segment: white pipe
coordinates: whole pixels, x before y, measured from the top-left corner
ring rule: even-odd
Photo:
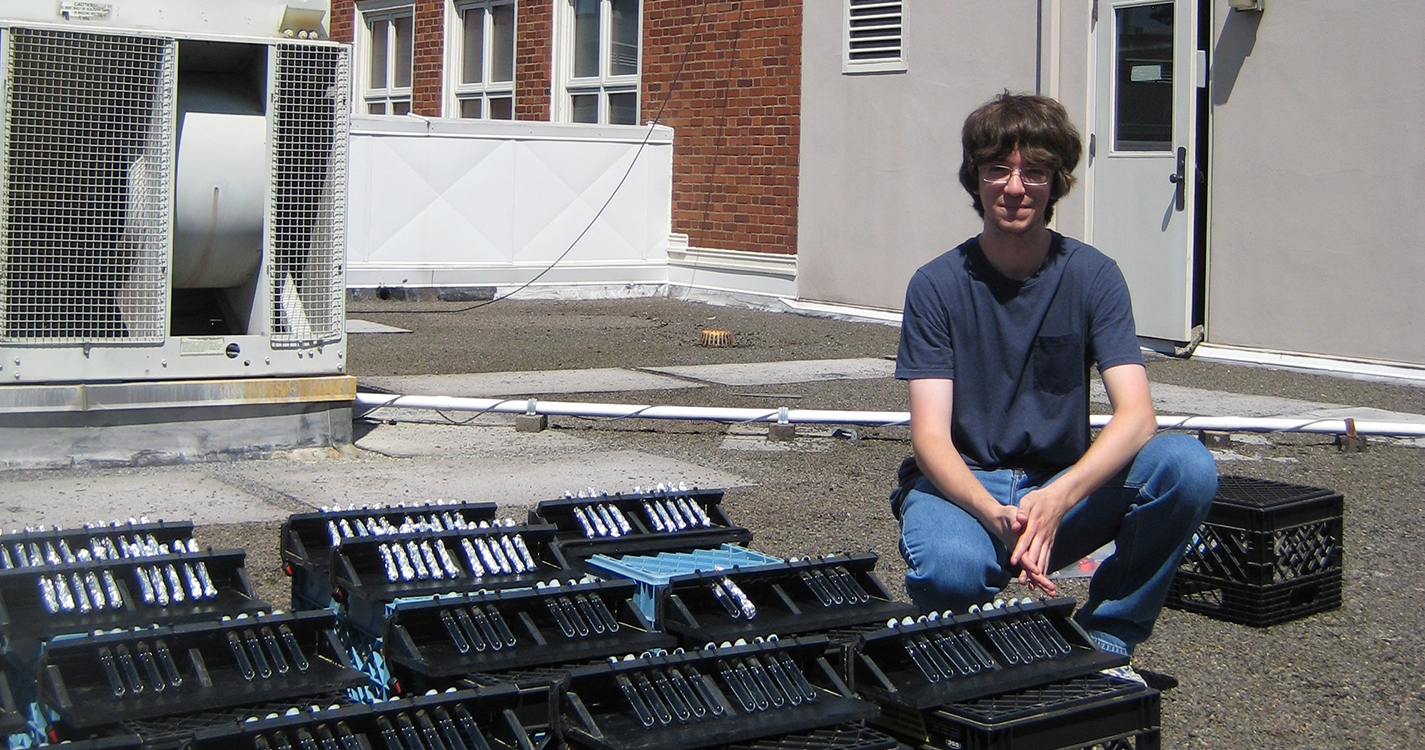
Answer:
[[[533,399],[490,399],[432,396],[409,396],[363,392],[356,395],[356,404],[369,410],[386,407],[430,410],[620,418],[704,420],[726,422],[765,422],[839,424],[886,426],[909,424],[910,414],[903,411],[849,411],[775,408],[769,409],[679,406],[661,406],[576,402],[540,401]],[[1159,429],[1206,430],[1252,432],[1296,432],[1345,435],[1351,431],[1346,419],[1158,416]],[[1354,433],[1365,435],[1409,437],[1425,437],[1425,423],[1373,421],[1354,421]],[[1090,426],[1101,427],[1108,422],[1108,415],[1092,415]]]

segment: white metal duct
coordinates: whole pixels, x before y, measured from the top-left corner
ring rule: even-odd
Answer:
[[[24,343],[160,342],[167,334],[167,270],[171,224],[173,149],[172,143],[175,42],[170,39],[13,28],[8,33],[8,89],[3,121],[4,145],[0,201],[0,341]]]

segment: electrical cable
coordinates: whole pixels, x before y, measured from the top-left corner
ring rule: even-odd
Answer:
[[[455,314],[479,309],[509,298],[529,287],[553,269],[571,253],[578,243],[594,226],[625,183],[663,116],[667,106],[676,90],[682,75],[689,55],[698,38],[698,32],[703,26],[711,0],[703,0],[698,20],[693,27],[693,31],[682,53],[678,67],[669,85],[667,93],[653,119],[649,122],[647,131],[634,154],[624,174],[588,223],[571,242],[568,247],[547,266],[532,277],[509,292],[475,304],[451,310],[374,310],[362,311],[361,315],[374,314]]]

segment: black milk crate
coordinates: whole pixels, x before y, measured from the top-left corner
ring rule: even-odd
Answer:
[[[1160,746],[1160,693],[1138,683],[1097,673],[1033,687],[946,705],[922,711],[893,706],[885,706],[875,725],[918,746],[964,750],[1065,750],[1094,747],[1109,750],[1157,750]]]
[[[653,654],[572,670],[557,709],[562,738],[570,747],[603,750],[692,750],[772,738],[874,718],[877,708],[855,697],[824,657],[829,642],[817,636],[675,653]]]
[[[396,692],[420,692],[452,686],[471,674],[523,671],[559,665],[577,665],[624,654],[673,648],[677,643],[674,637],[656,632],[632,602],[637,584],[631,581],[593,581],[536,588],[450,595],[421,600],[398,600],[389,610],[383,644],[387,668],[398,683]]]
[[[589,495],[540,502],[530,515],[531,523],[549,523],[558,527],[557,544],[567,560],[582,570],[584,561],[596,554],[615,557],[628,555],[651,554],[670,549],[714,548],[724,544],[746,545],[752,538],[751,530],[734,525],[722,506],[723,491],[695,489],[659,489],[640,492]]]
[[[282,525],[280,549],[284,572],[292,578],[292,607],[297,610],[326,608],[332,604],[332,588],[330,572],[332,550],[347,538],[392,534],[404,529],[442,530],[494,523],[498,506],[494,503],[459,502],[321,509],[321,511],[294,514]]]
[[[1169,591],[1166,606],[1256,627],[1267,626],[1338,608],[1341,604],[1341,573],[1343,558],[1343,497],[1332,490],[1237,476],[1223,476],[1207,518],[1190,541]]]
[[[116,559],[157,554],[164,548],[173,551],[181,544],[187,549],[192,542],[193,525],[190,521],[174,522],[143,520],[87,525],[78,528],[42,527],[0,534],[0,569],[47,567],[56,568],[93,560]]]
[[[725,570],[706,570],[670,578],[664,594],[664,629],[681,637],[685,648],[773,634],[783,636],[840,629],[912,616],[921,611],[912,604],[895,601],[873,571],[878,558],[872,554],[834,555]]]
[[[306,750],[313,748],[340,750],[372,750],[386,748],[409,750],[430,750],[462,748],[500,750],[539,750],[547,745],[549,735],[532,730],[520,717],[533,713],[548,717],[551,711],[549,691],[523,691],[507,684],[485,688],[461,690],[365,705],[350,705],[264,718],[257,721],[237,721],[197,732],[184,750]]]
[[[441,594],[510,588],[528,588],[570,576],[571,572],[553,543],[555,528],[549,525],[516,525],[442,531],[425,531],[348,539],[333,551],[332,583],[334,600],[343,608],[349,624],[367,637],[379,639],[383,634],[387,605],[396,600],[425,597]]]
[[[747,743],[738,743],[726,746],[726,750],[898,750],[905,747],[891,737],[857,722],[844,725],[752,741]]]
[[[1013,601],[1005,606],[971,613],[905,621],[864,636],[851,654],[853,683],[857,693],[879,704],[919,710],[1025,688],[1087,674],[1128,663],[1128,658],[1096,649],[1086,632],[1070,617],[1076,602],[1068,597],[1044,601]]]
[[[43,642],[56,636],[105,629],[137,627],[214,619],[222,616],[267,611],[267,604],[254,598],[244,565],[246,552],[242,550],[208,550],[196,552],[82,562],[60,567],[35,567],[0,570],[0,632],[8,641],[10,662],[23,671],[32,669]],[[104,593],[105,606],[99,608],[91,594]],[[62,578],[66,595],[57,594]],[[79,599],[81,587],[84,595],[82,607]]]
[[[49,641],[39,662],[40,702],[62,736],[78,736],[97,727],[320,695],[363,685],[367,679],[353,667],[337,637],[335,612],[318,612],[242,616],[207,622],[58,637]]]

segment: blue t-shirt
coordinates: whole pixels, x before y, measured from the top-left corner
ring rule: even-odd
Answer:
[[[896,371],[897,379],[953,379],[952,439],[970,467],[1058,471],[1076,462],[1089,447],[1089,367],[1096,362],[1100,371],[1124,363],[1144,363],[1136,337],[1127,285],[1115,262],[1088,245],[1053,232],[1050,251],[1041,269],[1022,282],[1003,276],[987,261],[975,237],[928,263],[915,273],[907,290]]]

